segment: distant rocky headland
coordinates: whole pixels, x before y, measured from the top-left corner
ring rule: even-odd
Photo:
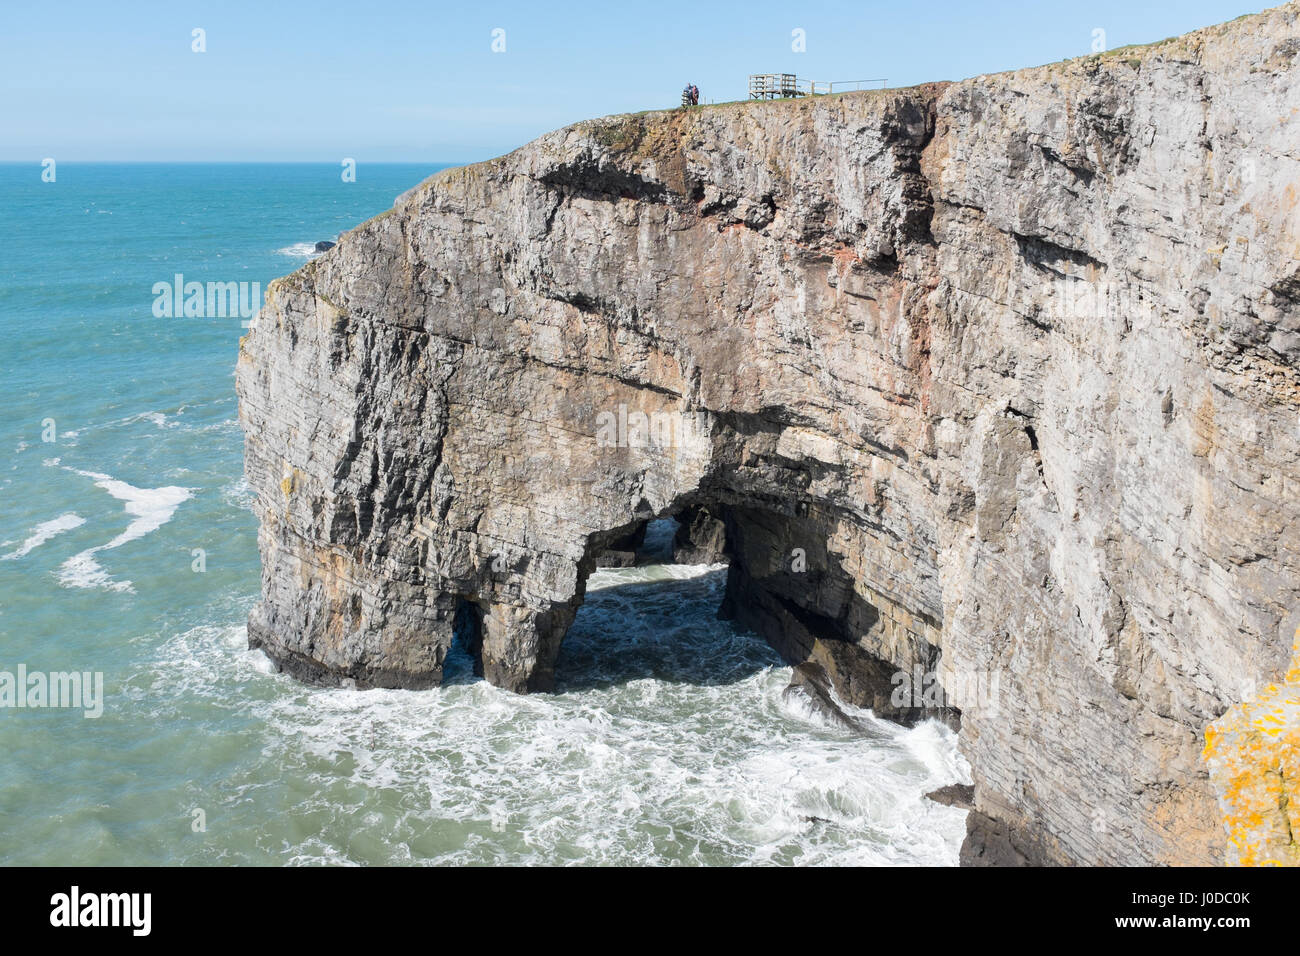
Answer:
[[[814,688],[902,721],[938,715],[956,726],[974,776],[964,863],[1191,864],[1300,861],[1300,662],[1290,668],[1300,595],[1300,3],[1166,41],[1014,72],[913,88],[653,112],[588,121],[549,134],[498,160],[441,172],[267,292],[266,305],[241,345],[237,381],[263,561],[263,597],[249,618],[249,643],[307,681],[416,688],[436,685],[456,633],[465,638],[488,682],[522,692],[550,690],[555,659],[595,566],[627,560],[649,519],[677,516],[681,559],[731,563],[723,613],[766,637]]]

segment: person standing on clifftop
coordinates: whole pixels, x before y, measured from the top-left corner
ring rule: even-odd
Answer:
[[[691,105],[699,105],[699,91],[698,87],[692,84],[690,87],[690,95]]]

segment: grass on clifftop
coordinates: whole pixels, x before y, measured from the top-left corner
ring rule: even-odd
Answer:
[[[933,84],[926,83],[908,87],[888,87],[880,89],[848,90],[842,92],[804,96],[755,99],[747,98],[688,106],[668,106],[624,113],[612,114],[606,116],[579,121],[579,125],[589,123],[607,123],[657,114],[677,114],[686,115],[696,112],[727,107],[752,107],[760,105],[783,104],[802,104],[842,98],[846,96],[892,94]]]

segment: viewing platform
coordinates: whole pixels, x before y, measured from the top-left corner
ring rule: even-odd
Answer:
[[[749,75],[749,99],[771,99],[806,96],[821,95],[860,89],[877,88],[867,84],[879,84],[882,89],[886,82],[885,78],[862,80],[825,82],[799,79],[795,74],[779,73]]]

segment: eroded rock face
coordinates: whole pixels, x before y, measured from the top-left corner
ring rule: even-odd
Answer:
[[[303,679],[402,687],[436,685],[456,627],[471,630],[486,679],[517,691],[550,689],[555,658],[597,558],[655,516],[705,513],[721,525],[730,571],[727,611],[766,634],[791,660],[820,665],[842,697],[902,718],[957,711],[976,786],[966,862],[1218,863],[1226,840],[1202,754],[1205,724],[1284,671],[1300,601],[1300,211],[1300,25],[1295,4],[1149,48],[946,85],[595,120],[555,132],[499,160],[438,174],[295,274],[274,283],[240,355],[237,380],[263,560],[263,598],[249,619],[250,642]]]

